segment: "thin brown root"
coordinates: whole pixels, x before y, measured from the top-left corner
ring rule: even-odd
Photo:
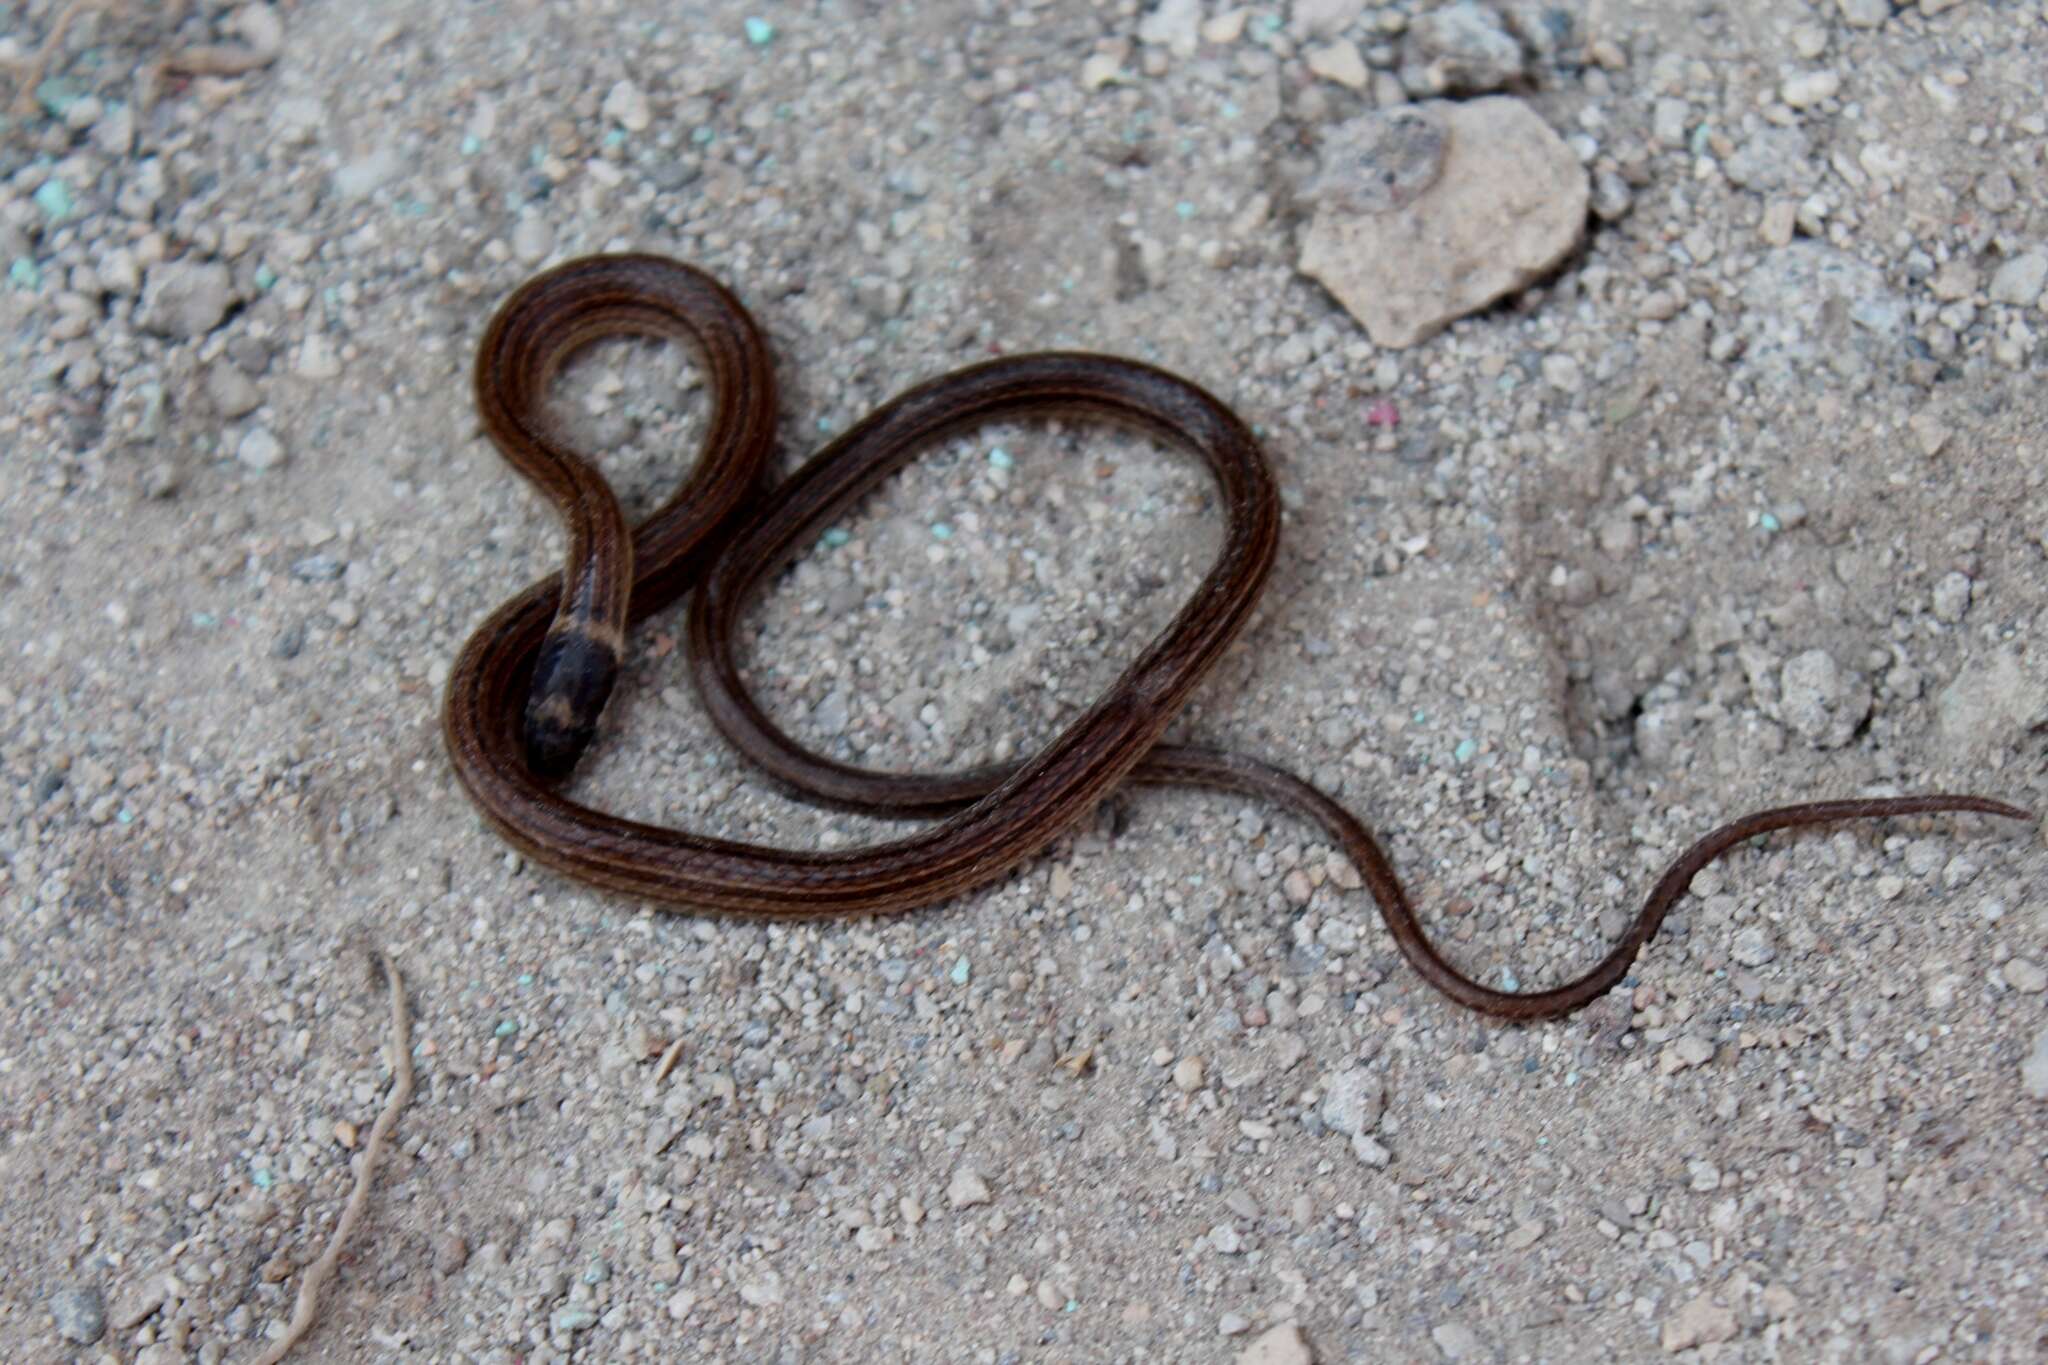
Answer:
[[[259,1359],[258,1365],[277,1365],[308,1334],[317,1313],[319,1293],[336,1269],[341,1254],[366,1205],[375,1165],[400,1112],[410,1100],[413,1088],[409,1018],[403,984],[393,959],[381,950],[376,950],[373,961],[388,982],[391,1004],[391,1043],[394,1080],[387,1102],[376,1119],[357,1165],[355,1184],[324,1253],[302,1277],[294,1311],[285,1333]]]
[[[195,75],[238,76],[264,67],[275,61],[283,51],[283,31],[273,11],[250,8],[237,13],[244,44],[207,44],[190,47],[167,54],[157,64],[155,75]]]

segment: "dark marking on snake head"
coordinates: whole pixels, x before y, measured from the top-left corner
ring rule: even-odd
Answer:
[[[525,746],[528,765],[538,777],[551,781],[567,776],[594,737],[599,717],[616,682],[619,669],[618,651],[612,645],[573,628],[552,630],[542,643],[525,712]]]

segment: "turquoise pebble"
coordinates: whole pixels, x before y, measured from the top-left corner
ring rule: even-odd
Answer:
[[[52,77],[43,81],[36,89],[35,98],[52,118],[63,118],[70,108],[80,97],[78,90],[68,81],[60,77]]]
[[[755,46],[763,46],[771,42],[776,35],[776,28],[770,21],[757,17],[749,17],[743,22],[748,41]]]
[[[970,979],[971,971],[969,960],[964,957],[957,960],[950,972],[950,978],[956,985],[966,985]]]
[[[53,177],[42,184],[34,193],[34,201],[47,217],[54,222],[61,222],[72,215],[75,205],[66,181]]]

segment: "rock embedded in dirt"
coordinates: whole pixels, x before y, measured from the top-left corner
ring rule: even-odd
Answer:
[[[1521,43],[1509,29],[1500,14],[1488,6],[1463,0],[1416,17],[1409,28],[1399,75],[1403,86],[1414,97],[1482,94],[1503,89],[1524,79],[1526,56]]]
[[[2030,1053],[2022,1064],[2022,1083],[2029,1096],[2038,1100],[2048,1100],[2048,1029],[2043,1029],[2035,1035]]]
[[[1935,696],[1936,721],[1945,741],[1970,753],[1993,752],[2016,741],[2048,720],[2048,677],[2034,657],[2007,650],[1967,662],[1952,681]]]
[[[1743,280],[1740,295],[1744,310],[1734,328],[1741,373],[1776,390],[1808,390],[1817,378],[1832,378],[1855,387],[1905,360],[1910,310],[1907,301],[1889,286],[1882,271],[1850,253],[1819,241],[1803,240],[1766,251]]]
[[[1358,1068],[1352,1068],[1342,1073],[1329,1084],[1321,1110],[1321,1117],[1326,1126],[1346,1136],[1368,1133],[1376,1126],[1385,1108],[1386,1094],[1384,1082],[1377,1074]]]
[[[1284,1323],[1268,1330],[1253,1340],[1237,1357],[1237,1365],[1313,1365],[1314,1356],[1299,1327],[1292,1323]]]
[[[1873,692],[1860,675],[1842,670],[1828,651],[1814,648],[1787,660],[1781,672],[1780,714],[1785,724],[1815,747],[1822,749],[1840,748],[1852,738],[1870,713]]]
[[[145,277],[138,321],[147,331],[175,339],[190,339],[205,335],[220,324],[235,301],[229,269],[219,262],[173,261],[152,266]]]
[[[100,1339],[106,1328],[106,1317],[102,1295],[97,1287],[88,1285],[60,1289],[50,1296],[48,1305],[59,1335],[66,1341],[77,1344],[90,1344]]]
[[[1319,208],[1303,239],[1299,268],[1328,288],[1380,346],[1403,348],[1423,342],[1455,321],[1539,280],[1562,262],[1582,239],[1590,193],[1586,171],[1560,137],[1524,102],[1505,96],[1457,104],[1437,102],[1387,114],[1370,114],[1336,131],[1325,145],[1325,164],[1311,191]]]

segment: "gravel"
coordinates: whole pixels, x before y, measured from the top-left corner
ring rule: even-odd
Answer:
[[[491,308],[533,270],[585,250],[655,249],[703,264],[761,317],[777,363],[783,468],[911,382],[998,353],[1071,346],[1151,359],[1210,386],[1258,430],[1280,480],[1285,527],[1269,591],[1171,733],[1260,755],[1313,778],[1376,829],[1441,949],[1482,980],[1537,990],[1594,962],[1661,867],[1715,822],[1788,801],[1947,789],[2047,807],[2044,535],[2048,21],[2038,4],[1206,3],[833,6],[579,4],[108,6],[79,18],[0,146],[1,469],[0,862],[0,1336],[10,1360],[244,1361],[260,1353],[337,1218],[386,1085],[384,999],[361,980],[361,945],[388,947],[407,974],[419,1085],[302,1359],[667,1360],[1034,1360],[2026,1359],[2048,1317],[2044,844],[2031,827],[1938,816],[1764,836],[1699,873],[1623,984],[1568,1021],[1504,1029],[1447,1003],[1404,963],[1352,867],[1292,817],[1240,795],[1133,788],[986,891],[884,921],[763,924],[674,915],[561,880],[507,850],[452,781],[436,718],[451,659],[497,603],[554,568],[560,532],[479,437],[468,371]],[[844,517],[749,609],[742,657],[766,711],[842,763],[930,771],[1025,757],[1088,704],[1175,613],[1216,546],[1215,493],[1196,467],[1141,435],[1074,418],[954,434]],[[787,801],[711,732],[683,676],[680,610],[640,625],[577,800],[733,840],[847,850],[904,827]],[[704,431],[709,400],[683,348],[624,340],[595,346],[557,381],[560,435],[603,456],[635,517],[665,498]],[[1378,336],[1298,263],[1322,214],[1417,224],[1359,267],[1428,325]],[[1483,190],[1513,170],[1558,230],[1536,266]],[[1547,151],[1516,166],[1480,108],[1507,109]],[[60,6],[14,6],[13,53],[30,50]],[[163,57],[204,47],[222,66],[151,79]],[[1420,215],[1454,171],[1473,196]]]

